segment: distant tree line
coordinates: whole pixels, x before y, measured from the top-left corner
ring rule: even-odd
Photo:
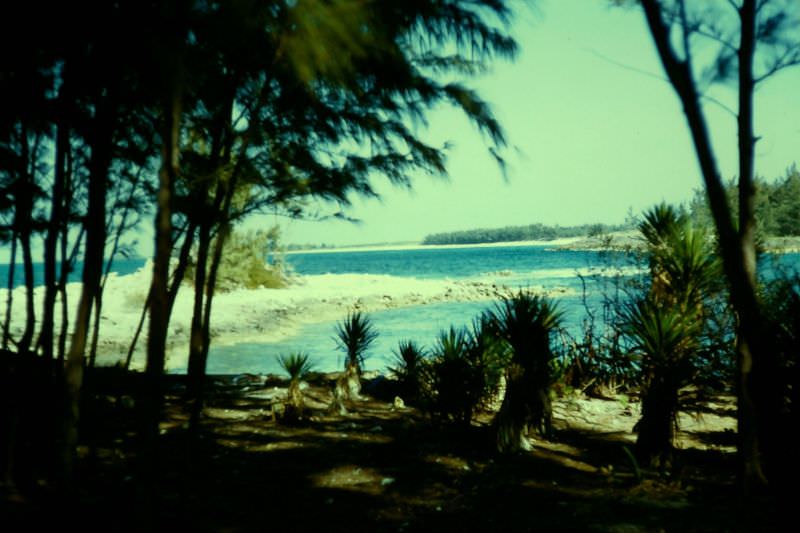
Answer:
[[[478,229],[432,234],[425,237],[423,245],[472,244],[522,241],[529,240],[550,240],[561,238],[584,236],[595,236],[607,232],[628,229],[626,225],[589,224],[575,226],[548,226],[536,223],[524,226],[512,226],[490,229]]]
[[[761,237],[779,237],[800,235],[800,172],[794,163],[782,177],[770,182],[760,177],[755,178],[755,207],[757,234]],[[689,205],[689,210],[693,220],[703,226],[713,227],[713,220],[703,190],[697,190]],[[738,218],[738,194],[737,183],[733,180],[729,180],[725,186],[725,191],[734,216]]]

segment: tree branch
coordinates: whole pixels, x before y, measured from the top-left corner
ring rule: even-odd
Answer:
[[[793,66],[800,65],[800,47],[793,48],[788,46],[784,51],[767,70],[766,72],[754,78],[754,85],[756,85],[783,69]]]

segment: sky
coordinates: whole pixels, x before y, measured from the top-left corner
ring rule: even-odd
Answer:
[[[418,241],[431,233],[537,223],[566,226],[589,223],[622,223],[631,209],[635,214],[661,201],[676,203],[687,201],[703,184],[680,103],[665,78],[641,10],[611,7],[605,0],[539,0],[533,9],[524,8],[517,14],[511,30],[521,49],[516,61],[496,61],[488,74],[470,82],[490,104],[507,133],[509,147],[505,154],[509,165],[506,179],[487,151],[488,144],[463,116],[451,109],[439,109],[429,117],[430,126],[422,138],[438,143],[448,141],[454,145],[448,153],[448,179],[433,178],[424,174],[412,176],[412,189],[397,188],[376,177],[375,181],[380,200],[354,197],[346,215],[361,220],[358,224],[340,220],[302,221],[265,216],[248,222],[249,228],[279,222],[285,243],[342,245]],[[788,166],[800,159],[800,66],[781,72],[758,88],[755,99],[757,174],[771,180],[783,176]],[[721,174],[728,180],[737,174],[736,122],[733,114],[710,102],[705,108]],[[710,94],[735,109],[737,92],[730,87],[714,86]]]

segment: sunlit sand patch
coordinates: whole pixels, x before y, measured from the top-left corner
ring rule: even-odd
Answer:
[[[383,491],[385,487],[393,483],[393,478],[383,476],[377,471],[373,469],[360,467],[356,465],[345,465],[333,469],[313,476],[312,481],[315,486],[322,488],[335,488],[375,494]]]
[[[293,441],[280,441],[266,444],[256,445],[251,445],[247,447],[247,450],[251,452],[270,452],[291,450],[303,448],[318,447],[315,445],[303,442]]]

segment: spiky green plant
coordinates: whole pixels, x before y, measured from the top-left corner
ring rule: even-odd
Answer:
[[[278,355],[278,361],[280,366],[289,376],[291,382],[298,382],[305,378],[313,370],[314,365],[307,353],[299,352],[294,352],[287,355]]]
[[[661,203],[644,212],[642,221],[639,223],[638,228],[650,249],[660,247],[666,243],[670,236],[675,234],[680,227],[688,223],[688,217],[673,206],[665,203]]]
[[[511,353],[507,343],[500,338],[495,324],[490,313],[484,312],[472,321],[471,328],[469,332],[469,342],[468,357],[474,367],[480,370],[479,374],[481,378],[479,392],[479,404],[485,407],[485,403],[492,400],[498,391],[510,361]]]
[[[623,312],[623,333],[629,342],[631,351],[638,356],[642,374],[642,415],[636,427],[638,433],[636,451],[640,458],[655,466],[668,466],[671,461],[674,437],[677,426],[677,414],[680,406],[679,391],[691,378],[694,366],[693,359],[700,347],[700,341],[703,324],[700,316],[680,306],[660,304],[655,298],[649,297],[627,305]]]
[[[278,361],[280,366],[289,376],[290,380],[287,395],[286,407],[284,413],[284,420],[290,422],[295,422],[301,418],[304,410],[304,401],[302,392],[300,388],[301,381],[306,378],[313,369],[314,365],[308,354],[300,352],[295,352],[288,355],[278,355]]]
[[[426,367],[427,385],[427,407],[433,416],[443,421],[455,423],[465,428],[469,426],[476,411],[484,405],[497,385],[501,372],[490,349],[494,349],[493,341],[476,320],[473,329],[451,327],[447,330],[441,332],[432,351],[432,359],[430,365]]]
[[[552,408],[550,401],[550,389],[553,380],[552,365],[554,353],[551,347],[551,333],[560,326],[562,314],[557,305],[548,298],[521,291],[512,296],[504,298],[492,312],[492,322],[499,338],[507,344],[511,356],[506,376],[506,393],[495,421],[498,451],[512,452],[528,448],[526,434],[530,428],[548,435],[551,431]]]
[[[468,342],[468,334],[464,328],[457,329],[451,326],[448,330],[440,332],[432,351],[433,359],[430,370],[429,379],[429,385],[430,397],[427,402],[429,410],[434,417],[446,421],[458,421],[465,425],[469,425],[472,417],[472,408],[468,388],[471,381],[469,363],[467,358]]]
[[[361,387],[361,375],[367,351],[379,335],[375,330],[369,317],[357,311],[348,314],[344,320],[336,324],[336,339],[338,347],[345,352],[345,373],[337,383],[335,396],[340,411],[344,410],[343,400],[359,400]]]
[[[421,391],[426,362],[426,353],[424,349],[418,345],[412,340],[399,341],[398,351],[393,352],[394,366],[390,366],[389,369],[399,382],[402,397],[406,402],[415,403],[419,398]]]
[[[346,359],[345,363],[346,369],[353,369],[360,375],[362,371],[366,353],[378,336],[369,317],[358,310],[348,314],[344,320],[336,325],[337,340],[338,346],[346,355]]]
[[[723,295],[721,266],[712,242],[704,230],[694,227],[690,219],[673,207],[662,204],[646,212],[639,228],[646,242],[650,268],[650,283],[648,291],[623,308],[620,315],[622,333],[630,346],[630,350],[639,360],[642,395],[642,417],[637,425],[638,435],[636,450],[642,460],[663,465],[669,463],[679,406],[679,389],[712,368],[701,363],[717,360],[717,355],[730,350],[731,337],[724,329],[725,324],[715,319],[714,314]]]

